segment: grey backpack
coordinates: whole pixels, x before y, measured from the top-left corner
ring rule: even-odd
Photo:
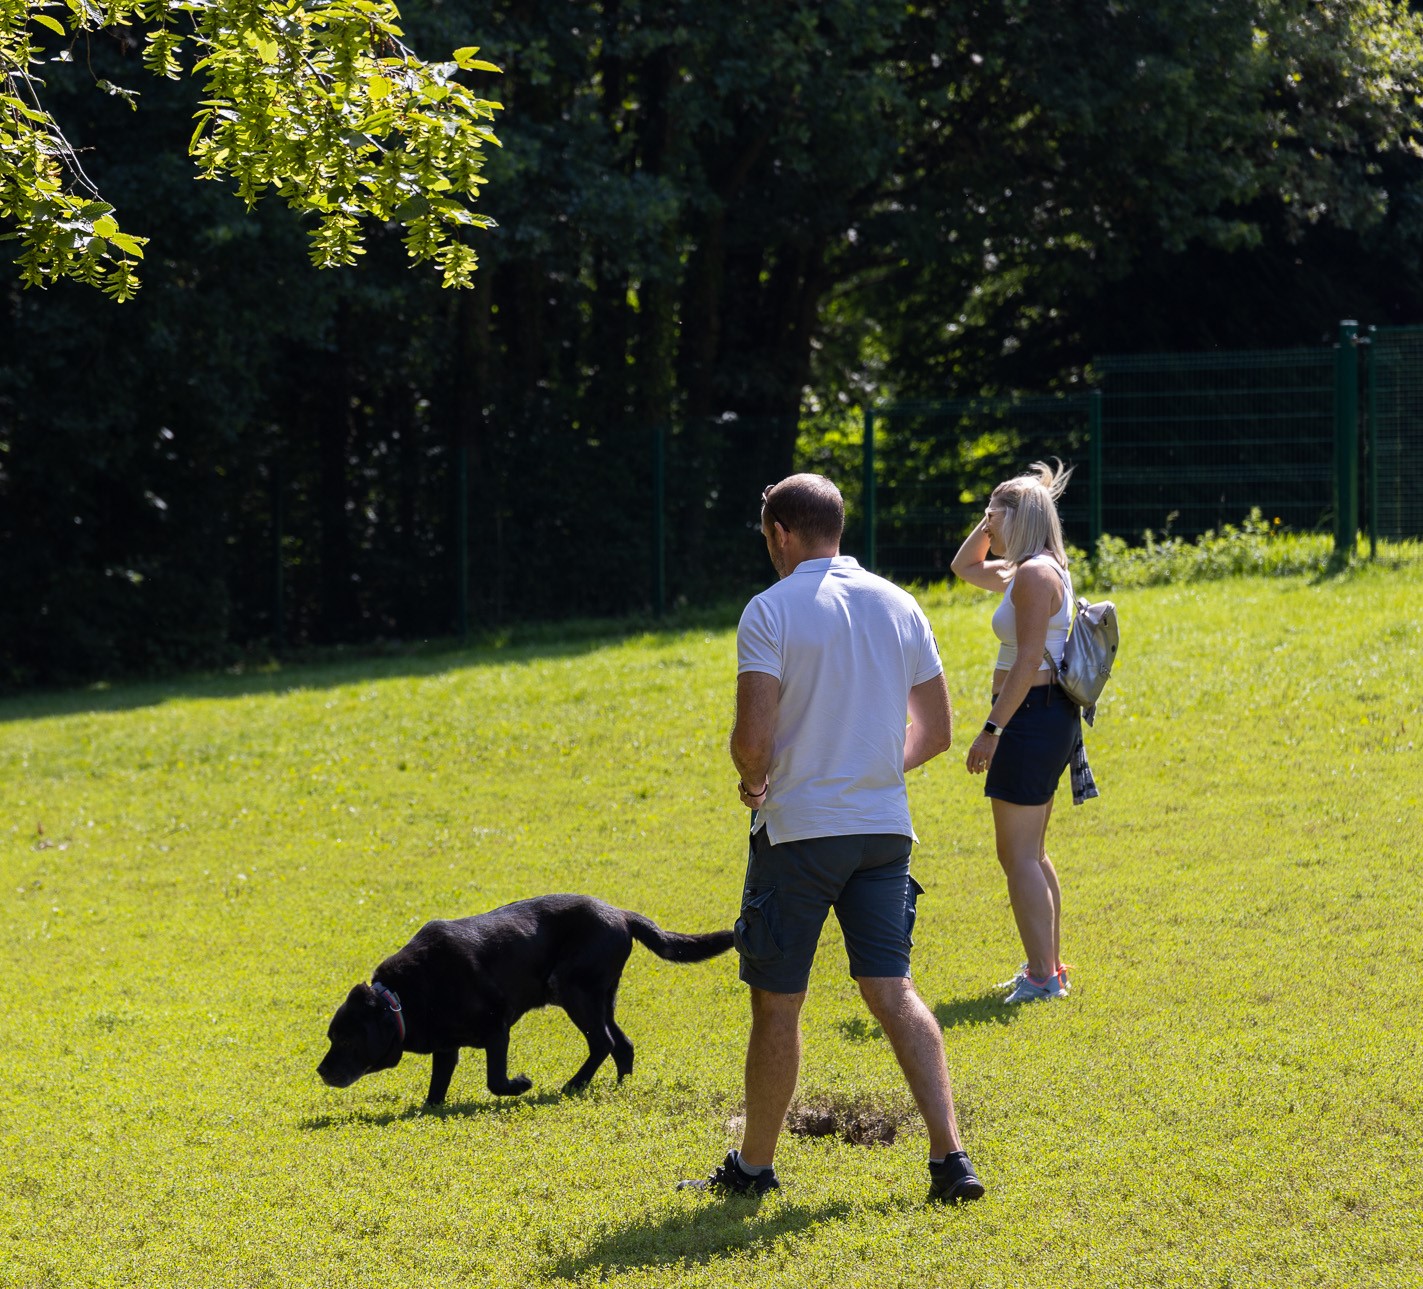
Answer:
[[[1057,664],[1048,651],[1043,651],[1058,683],[1072,701],[1084,709],[1083,714],[1089,725],[1093,724],[1096,703],[1108,680],[1116,657],[1119,640],[1118,620],[1114,603],[1110,601],[1090,602],[1079,597],[1076,602],[1076,612],[1067,638],[1061,663]]]

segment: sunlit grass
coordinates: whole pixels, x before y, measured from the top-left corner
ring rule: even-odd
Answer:
[[[605,1069],[584,1098],[552,1096],[580,1059],[581,1040],[560,1011],[530,1016],[514,1030],[510,1066],[535,1078],[533,1094],[501,1101],[484,1091],[480,1053],[467,1054],[442,1113],[421,1113],[427,1058],[334,1092],[316,1080],[326,1020],[347,989],[429,917],[465,914],[546,890],[585,890],[685,931],[727,926],[735,915],[746,829],[725,751],[735,665],[731,632],[722,628],[586,638],[13,700],[0,707],[0,891],[6,931],[0,1286],[866,1285],[1411,1285],[1423,1281],[1423,1172],[1417,1162],[1423,1022],[1409,1000],[1422,913],[1423,567],[1407,562],[1328,578],[1249,578],[1113,592],[1123,619],[1123,656],[1089,745],[1102,799],[1076,809],[1060,794],[1051,846],[1066,888],[1071,1000],[1009,1014],[989,987],[1020,961],[978,782],[954,753],[912,777],[921,900],[915,978],[942,1021],[968,1143],[991,1195],[962,1213],[923,1207],[925,1138],[911,1119],[889,1148],[787,1138],[777,1163],[786,1188],[757,1209],[678,1195],[675,1180],[707,1171],[735,1140],[746,1007],[731,957],[674,967],[637,948],[625,974],[619,1014],[638,1051],[635,1074],[619,1088]],[[892,1056],[857,1000],[833,932],[823,945],[807,1010],[802,1097],[909,1108]],[[926,592],[964,731],[985,716],[991,596]]]

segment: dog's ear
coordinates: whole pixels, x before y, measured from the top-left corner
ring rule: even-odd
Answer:
[[[403,1042],[405,1031],[403,1019],[390,1006],[387,997],[377,992],[372,985],[362,984],[352,991],[353,998],[359,995],[360,1014],[372,1047],[373,1060],[382,1051],[386,1056],[372,1065],[372,1069],[389,1069],[398,1065],[403,1054]]]

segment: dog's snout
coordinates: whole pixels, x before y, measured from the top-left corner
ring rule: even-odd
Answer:
[[[348,1085],[348,1081],[343,1079],[335,1068],[330,1054],[318,1064],[317,1073],[323,1082],[332,1087],[342,1087]]]
[[[363,1067],[357,1066],[353,1067],[350,1063],[337,1060],[334,1053],[329,1053],[318,1065],[317,1074],[326,1085],[335,1088],[344,1088],[349,1087],[359,1080],[366,1071]]]

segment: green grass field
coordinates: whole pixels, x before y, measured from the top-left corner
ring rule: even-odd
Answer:
[[[1419,1161],[1423,1020],[1412,996],[1423,942],[1423,562],[1329,579],[1253,578],[1118,592],[1125,652],[1089,747],[1102,798],[1077,809],[1061,790],[1050,846],[1065,885],[1070,1000],[1008,1012],[990,987],[1020,961],[983,797],[956,750],[911,777],[921,898],[914,969],[920,991],[942,1021],[966,1139],[990,1197],[963,1211],[924,1206],[926,1143],[883,1037],[859,1004],[831,923],[811,985],[800,1101],[898,1124],[891,1146],[787,1136],[777,1161],[785,1188],[759,1206],[675,1193],[675,1180],[706,1173],[735,1142],[747,1008],[732,956],[674,967],[635,947],[619,1004],[638,1067],[621,1087],[606,1067],[583,1098],[555,1095],[581,1058],[582,1041],[560,1011],[531,1015],[514,1032],[510,1068],[533,1076],[533,1093],[499,1101],[484,1091],[482,1054],[467,1053],[443,1112],[422,1113],[427,1057],[333,1092],[315,1078],[331,1010],[426,918],[468,914],[548,890],[587,891],[684,931],[728,927],[736,914],[746,826],[725,749],[735,677],[729,627],[373,660],[10,700],[0,705],[0,891],[5,925],[0,1285],[9,1286],[916,1286],[1415,1286],[1423,1282],[1423,1165]],[[938,590],[927,595],[964,733],[984,718],[991,596]]]

